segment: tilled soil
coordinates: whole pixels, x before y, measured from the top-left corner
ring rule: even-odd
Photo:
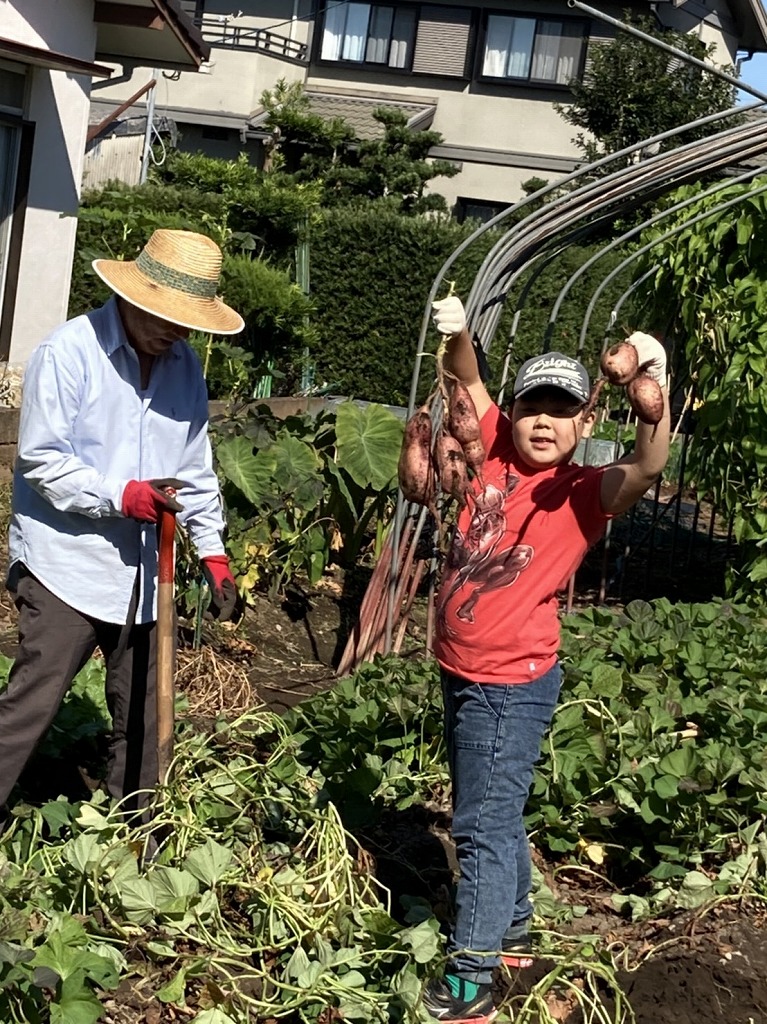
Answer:
[[[634,923],[611,909],[610,892],[592,878],[581,883],[577,873],[558,884],[548,866],[535,849],[532,856],[559,902],[589,907],[587,915],[556,927],[557,932],[574,936],[599,936],[618,958],[616,981],[635,1018],[623,1017],[626,1024],[767,1024],[767,907],[757,900],[727,901],[711,909],[675,912],[664,919]],[[449,832],[450,818],[448,802],[442,799],[429,806],[391,812],[375,827],[356,836],[374,860],[377,877],[391,890],[393,914],[401,913],[409,895],[425,898],[431,904],[445,931],[449,928],[451,889],[458,869]],[[549,1015],[563,1024],[595,1024],[616,1020],[613,993],[605,983],[598,988],[605,1018],[584,1016],[570,987],[558,985],[546,999]],[[495,1001],[512,1011],[519,1008],[526,994],[557,965],[544,957],[528,970],[498,975]]]
[[[628,1002],[637,1024],[763,1024],[767,1017],[767,974],[765,970],[766,939],[764,929],[753,920],[730,911],[721,921],[706,921],[694,940],[681,934],[667,945],[645,950],[641,958],[628,970],[619,971],[616,977],[624,1005]],[[545,999],[551,1017],[565,1024],[585,1024],[593,1019],[616,1021],[614,992],[605,984],[599,984],[602,1017],[592,1018],[579,1007],[574,987],[559,984]],[[527,971],[517,973],[514,978],[501,977],[496,986],[496,1000],[513,1014],[514,1007],[520,1007],[527,993],[556,966],[552,961],[541,960]],[[575,985],[582,985],[582,977],[575,974]]]

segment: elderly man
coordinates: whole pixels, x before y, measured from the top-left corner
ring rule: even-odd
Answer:
[[[51,723],[75,675],[99,646],[106,665],[106,696],[113,723],[109,747],[107,787],[112,796],[125,801],[126,810],[144,807],[157,780],[155,650],[158,515],[165,506],[176,510],[196,549],[212,593],[212,609],[223,619],[232,614],[236,592],[222,540],[222,506],[208,438],[206,386],[197,357],[185,340],[192,330],[233,335],[243,328],[242,317],[216,297],[222,261],[220,248],[203,234],[157,229],[135,261],[95,260],[94,270],[115,293],[105,305],[58,327],[32,354],[25,374],[11,520],[9,585],[19,614],[20,649],[6,690],[0,697],[0,805],[4,805],[28,758]]]

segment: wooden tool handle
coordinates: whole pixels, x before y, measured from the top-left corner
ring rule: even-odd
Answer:
[[[173,754],[174,718],[174,657],[175,653],[174,584],[175,569],[174,560],[175,515],[173,511],[165,509],[161,512],[159,524],[158,562],[157,631],[157,659],[156,682],[158,775],[161,784],[165,782]]]

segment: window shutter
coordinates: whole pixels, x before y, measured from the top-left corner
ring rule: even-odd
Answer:
[[[592,21],[587,46],[583,74],[583,80],[588,78],[591,68],[592,59],[597,47],[608,45],[615,39],[616,31],[612,26],[602,23]]]
[[[462,77],[466,76],[467,56],[471,31],[471,10],[462,8],[435,6],[422,6],[421,9],[412,68],[413,72],[455,77]]]

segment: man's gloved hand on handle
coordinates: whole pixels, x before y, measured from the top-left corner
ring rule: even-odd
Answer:
[[[626,340],[636,348],[639,365],[647,375],[655,380],[661,387],[665,387],[667,383],[667,359],[665,350],[661,342],[651,335],[640,331],[634,331]]]
[[[432,304],[432,318],[437,330],[444,335],[453,336],[461,333],[467,326],[465,309],[460,299],[454,294]]]
[[[184,481],[173,478],[146,480],[130,480],[125,487],[122,500],[122,511],[124,516],[148,523],[157,523],[163,510],[167,509],[178,513],[184,509],[166,489],[176,491],[190,485]]]
[[[236,585],[226,554],[201,558],[202,571],[211,593],[211,604],[210,611],[213,617],[222,622],[230,619],[234,611],[237,596]]]

